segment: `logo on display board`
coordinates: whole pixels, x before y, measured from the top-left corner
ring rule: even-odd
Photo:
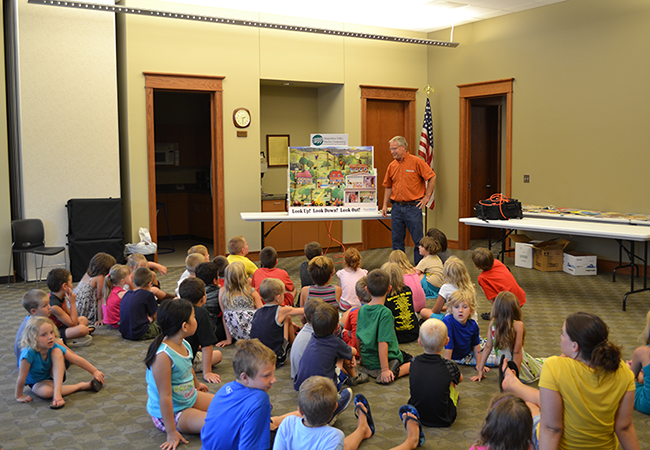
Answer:
[[[312,133],[310,136],[311,147],[342,146],[348,146],[348,134],[338,134],[316,133]]]

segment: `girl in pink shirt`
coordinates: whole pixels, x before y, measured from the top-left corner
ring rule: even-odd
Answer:
[[[126,285],[126,280],[130,273],[128,266],[116,264],[111,267],[109,274],[105,277],[103,287],[103,297],[107,300],[103,306],[103,313],[104,323],[114,328],[117,328],[120,320],[120,306],[121,300],[126,291],[122,286]]]

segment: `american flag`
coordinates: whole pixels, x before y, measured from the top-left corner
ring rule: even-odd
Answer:
[[[433,169],[434,155],[434,144],[433,125],[432,116],[429,97],[427,98],[425,110],[424,120],[422,128],[419,149],[419,156],[423,158],[428,165]],[[431,209],[433,209],[435,205],[435,198],[434,200],[435,189],[427,205]]]

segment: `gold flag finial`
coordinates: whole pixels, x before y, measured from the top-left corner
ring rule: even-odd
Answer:
[[[429,99],[430,93],[434,92],[434,88],[431,85],[427,84],[423,89],[425,92]]]

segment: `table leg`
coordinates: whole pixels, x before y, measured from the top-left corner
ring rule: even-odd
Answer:
[[[647,268],[648,260],[648,241],[644,241],[643,258],[635,256],[634,242],[630,241],[631,248],[632,266],[637,258],[641,260],[644,266],[643,275],[643,289],[634,290],[634,272],[635,271],[631,270],[631,290],[624,295],[623,300],[623,311],[626,311],[626,302],[628,295],[641,292],[650,290],[647,284],[647,278],[648,272]],[[638,276],[638,269],[637,274]]]

